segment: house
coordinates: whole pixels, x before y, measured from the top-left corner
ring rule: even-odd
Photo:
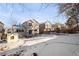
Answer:
[[[56,28],[55,24],[52,24],[52,32],[55,32],[55,28]]]
[[[0,31],[1,33],[4,29],[4,25],[1,21],[0,23]]]
[[[6,35],[8,33],[12,33],[12,28],[9,28],[5,29]]]
[[[21,25],[23,25],[25,33],[25,36],[31,36],[39,34],[39,23],[34,19],[26,21]]]
[[[54,31],[57,32],[63,32],[65,28],[65,25],[60,23],[58,23],[54,24],[53,28],[54,26]]]
[[[52,31],[52,23],[51,23],[48,21],[45,22],[41,24],[40,23],[39,30],[40,34],[43,33],[48,33]]]
[[[18,33],[20,38],[23,37],[24,32],[24,28],[21,24],[19,25],[13,25],[12,28],[12,33]]]
[[[2,35],[3,35],[5,30],[4,29],[4,25],[1,21],[0,24],[0,39],[2,39]]]
[[[19,32],[17,33],[21,32],[24,32],[24,27],[21,25],[13,25],[12,28],[12,32]]]

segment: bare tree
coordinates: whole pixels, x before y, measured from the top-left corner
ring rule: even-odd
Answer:
[[[63,4],[59,4],[59,12],[60,14],[64,13],[69,19],[68,18],[67,24],[69,25],[68,21],[69,21],[70,18],[75,20],[78,28],[78,21],[79,9],[79,4],[77,3],[65,3]],[[72,23],[71,24],[73,25],[73,22],[71,20]]]

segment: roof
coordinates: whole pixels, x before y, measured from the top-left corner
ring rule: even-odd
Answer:
[[[39,24],[38,21],[37,21],[34,19],[31,20]]]
[[[17,29],[23,29],[24,28],[23,25],[14,25],[12,26],[16,26]]]
[[[5,24],[0,21],[0,23],[4,25]]]
[[[28,20],[23,23],[28,23],[26,22],[31,21],[32,23],[36,23],[39,24],[38,21],[34,20],[36,19],[30,19],[32,20]]]
[[[47,20],[47,21],[43,23],[50,23],[52,26],[52,23],[51,22]]]

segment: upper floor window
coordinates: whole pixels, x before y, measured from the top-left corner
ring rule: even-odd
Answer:
[[[29,26],[32,26],[32,23],[29,23]]]

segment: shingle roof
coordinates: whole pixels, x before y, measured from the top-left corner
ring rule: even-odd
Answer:
[[[0,21],[0,23],[4,25],[5,24]]]
[[[14,25],[12,26],[16,26],[17,29],[23,29],[23,25]]]
[[[33,23],[38,23],[39,25],[38,21],[34,20],[36,19],[30,19],[32,20],[28,20],[23,23],[28,23],[26,22],[31,21]]]

